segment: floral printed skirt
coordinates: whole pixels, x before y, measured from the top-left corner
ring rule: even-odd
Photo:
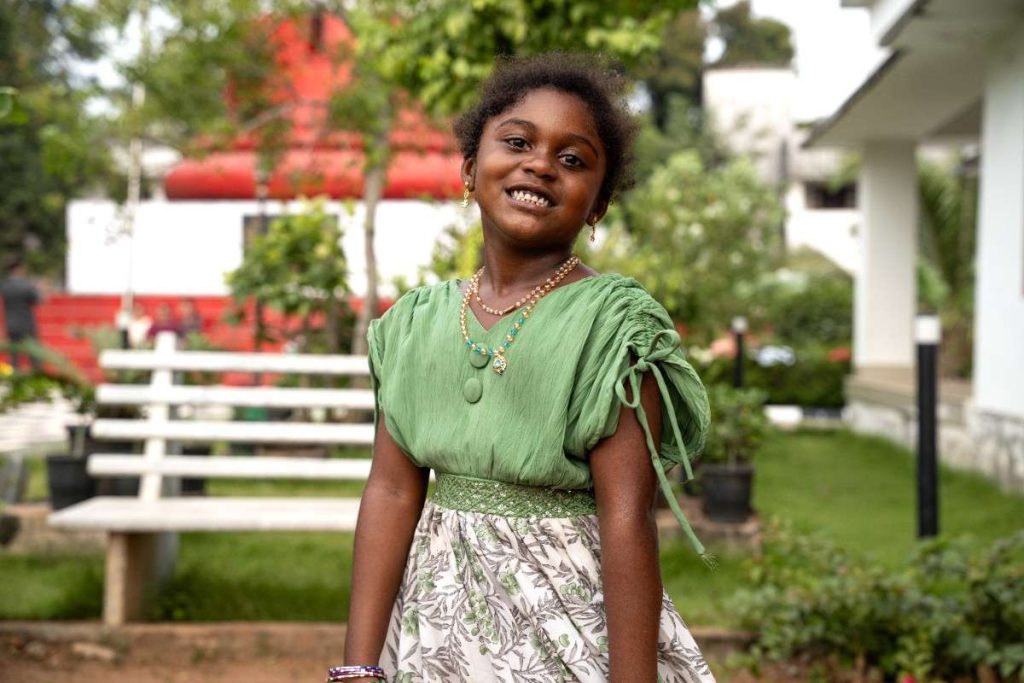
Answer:
[[[394,607],[381,664],[391,680],[398,683],[511,682],[602,682],[608,679],[608,639],[600,577],[600,545],[596,515],[549,517],[504,515],[447,508],[441,495],[426,504],[414,537],[402,585]],[[659,683],[714,683],[714,677],[689,631],[666,594],[663,598],[658,649]],[[494,507],[494,496],[488,496],[487,506]]]

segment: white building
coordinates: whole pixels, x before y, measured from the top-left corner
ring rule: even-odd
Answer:
[[[66,266],[68,292],[77,295],[119,295],[129,286],[138,295],[228,296],[224,275],[241,265],[247,236],[246,225],[255,225],[261,208],[256,200],[176,200],[156,199],[140,202],[133,236],[126,232],[120,205],[108,199],[71,201],[67,213],[68,244]],[[394,295],[391,283],[398,277],[415,284],[421,268],[429,263],[434,246],[447,226],[468,224],[471,212],[460,209],[455,201],[383,200],[378,207],[375,241],[382,294]],[[325,209],[338,219],[344,232],[342,245],[348,264],[350,289],[359,297],[366,292],[366,267],[363,225],[365,214],[362,201],[329,201]],[[301,211],[301,202],[267,201],[266,212],[271,216]]]
[[[801,147],[809,128],[795,118],[797,99],[797,76],[791,68],[745,66],[707,69],[703,78],[703,104],[713,130],[733,153],[751,156],[762,181],[777,188],[786,211],[785,237],[788,248],[808,247],[826,256],[849,273],[855,273],[860,262],[857,229],[860,219],[855,203],[855,191],[852,185],[833,188],[829,182],[841,170],[844,152],[832,150],[808,150]]]
[[[874,41],[890,55],[809,138],[811,147],[859,149],[863,160],[857,196],[863,219],[855,304],[854,376],[848,386],[849,418],[854,428],[886,434],[912,445],[916,439],[913,395],[916,236],[918,216],[916,157],[921,145],[937,143],[976,143],[980,152],[980,180],[973,382],[968,385],[944,384],[941,389],[941,455],[948,462],[984,471],[1011,488],[1024,489],[1024,249],[1024,1],[1009,0],[843,0],[845,6],[869,9]]]

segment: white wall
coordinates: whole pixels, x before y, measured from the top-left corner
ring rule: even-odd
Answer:
[[[975,325],[974,398],[978,409],[1024,418],[1024,26],[995,53],[987,75],[982,128]]]
[[[858,189],[858,199],[863,217],[863,227],[860,232],[861,262],[855,284],[854,315],[854,362],[856,367],[883,366],[911,367],[914,361],[913,323],[916,310],[916,284],[915,269],[918,213],[915,144],[909,141],[881,140],[865,143]]]
[[[759,176],[763,181],[774,184],[780,182],[783,159],[780,151],[793,135],[792,107],[796,89],[796,74],[790,69],[766,68],[736,68],[708,69],[703,76],[703,93],[704,105],[714,129],[733,153],[753,156]]]
[[[81,294],[118,294],[124,291],[130,277],[133,290],[140,294],[223,295],[227,293],[223,274],[237,267],[242,260],[243,216],[259,214],[256,201],[144,201],[139,207],[134,240],[130,240],[122,233],[117,205],[107,200],[83,200],[70,203],[67,216],[68,245],[67,270],[69,292]],[[462,210],[453,202],[383,201],[378,208],[376,246],[381,283],[387,283],[397,275],[415,281],[420,266],[428,264],[433,246],[447,224],[464,224],[476,211]],[[328,209],[339,217],[344,230],[343,245],[350,269],[350,286],[358,295],[366,291],[362,203],[354,203],[351,216],[343,203],[331,202]],[[299,210],[299,203],[268,202],[268,214]],[[383,286],[381,291],[389,294],[389,287]]]
[[[860,212],[855,209],[807,209],[803,182],[794,182],[789,185],[785,198],[785,204],[787,217],[785,226],[787,247],[792,249],[805,246],[814,249],[830,259],[848,273],[854,274],[858,271],[861,259],[858,235],[860,220]]]

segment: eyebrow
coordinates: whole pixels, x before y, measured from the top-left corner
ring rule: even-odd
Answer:
[[[510,118],[504,120],[497,125],[497,129],[512,125],[518,125],[526,128],[533,132],[537,132],[537,126],[531,122],[527,120],[516,118]],[[586,145],[592,149],[596,156],[600,156],[600,153],[596,146],[584,135],[570,132],[566,135],[572,139]]]

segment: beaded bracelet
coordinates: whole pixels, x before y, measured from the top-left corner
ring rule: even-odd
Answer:
[[[386,681],[384,670],[378,666],[355,665],[351,666],[329,667],[328,672],[327,683],[333,683],[346,680],[365,677],[370,677]]]

